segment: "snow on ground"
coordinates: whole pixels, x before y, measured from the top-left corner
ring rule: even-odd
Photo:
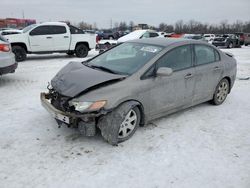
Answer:
[[[0,103],[1,107],[0,120],[0,188],[33,187],[82,187],[145,187],[209,188],[250,188],[250,80],[243,80],[237,79],[232,91],[223,105],[215,106],[205,103],[158,120],[147,126],[139,129],[132,138],[116,147],[111,146],[104,142],[100,135],[91,138],[83,137],[76,131],[63,127],[58,129],[56,123],[48,113],[40,104],[39,93],[46,90],[47,83],[56,73],[62,67],[72,60],[80,61],[81,59],[54,54],[56,55],[30,55],[27,61],[20,63],[16,73],[0,77]],[[222,49],[234,54],[238,62],[238,78],[250,77],[250,47],[245,47],[240,49]],[[89,57],[97,53],[92,51]]]

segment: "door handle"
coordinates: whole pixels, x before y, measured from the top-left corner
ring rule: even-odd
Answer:
[[[52,37],[45,37],[48,39],[52,39]]]
[[[64,38],[69,38],[69,36],[64,36]]]
[[[189,73],[183,78],[188,79],[193,77],[193,74]]]
[[[221,68],[217,66],[212,69],[214,70],[220,70]]]

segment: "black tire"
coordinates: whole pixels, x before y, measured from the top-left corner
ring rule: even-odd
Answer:
[[[98,122],[98,127],[100,128],[102,136],[103,136],[104,140],[113,145],[117,145],[117,144],[125,141],[132,137],[136,131],[140,123],[141,118],[141,114],[139,108],[136,106],[132,105],[128,102],[121,105],[113,111],[110,113],[100,118]],[[136,116],[136,119],[131,121],[132,122],[128,123],[129,121],[128,119],[125,119],[130,115],[132,114],[131,118]],[[126,134],[128,134],[123,137],[122,138],[121,132],[124,132],[125,129]],[[133,123],[133,126],[130,130],[130,128]]]
[[[15,55],[15,58],[17,62],[20,62],[26,60],[27,56],[26,50],[22,47],[20,46],[14,46],[13,45],[12,50]]]
[[[70,51],[66,53],[68,54],[66,55],[73,56],[75,52],[74,51]]]
[[[76,46],[75,51],[76,56],[79,57],[83,58],[87,56],[89,51],[88,47],[84,44],[80,44]]]
[[[245,46],[248,46],[248,44],[245,44]]]
[[[215,90],[212,101],[211,101],[213,105],[218,105],[222,104],[225,100],[230,90],[230,86],[229,81],[225,78],[223,78],[218,84]]]

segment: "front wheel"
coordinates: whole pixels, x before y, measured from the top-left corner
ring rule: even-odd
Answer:
[[[98,126],[100,128],[103,138],[109,143],[113,145],[115,145],[118,143],[123,142],[131,138],[136,131],[139,125],[141,118],[140,109],[136,106],[131,105],[128,103],[124,103],[112,112],[106,115],[99,119]]]
[[[17,62],[20,62],[26,60],[27,56],[26,50],[22,47],[20,46],[14,46],[13,45],[12,50],[15,55],[15,58]]]
[[[76,46],[75,53],[77,57],[79,57],[83,58],[87,56],[88,54],[89,49],[88,48],[87,46],[83,44],[80,44]]]
[[[213,104],[218,105],[222,104],[225,100],[229,92],[230,87],[229,84],[228,80],[224,78],[224,79],[221,80],[217,86],[213,97],[212,102]]]

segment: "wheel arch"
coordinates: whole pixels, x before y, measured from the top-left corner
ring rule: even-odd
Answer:
[[[231,91],[231,85],[232,87],[231,83],[232,84],[231,78],[228,76],[223,77],[221,80],[223,79],[227,79],[227,80],[229,83],[229,92],[228,93],[232,92]]]
[[[81,44],[84,44],[90,51],[89,44],[88,42],[77,42],[75,46],[75,50],[77,46]]]
[[[142,104],[142,103],[137,100],[133,99],[129,99],[124,101],[120,103],[118,103],[120,104],[116,106],[115,109],[122,105],[122,104],[126,103],[130,103],[131,107],[136,107],[134,106],[138,107],[138,108],[140,112],[140,117],[141,117],[139,125],[142,126],[144,126],[145,122],[145,117],[144,108]]]
[[[28,50],[27,47],[25,43],[23,43],[17,42],[19,43],[14,42],[16,43],[11,43],[11,47],[15,46],[19,46],[24,48],[27,54]]]

